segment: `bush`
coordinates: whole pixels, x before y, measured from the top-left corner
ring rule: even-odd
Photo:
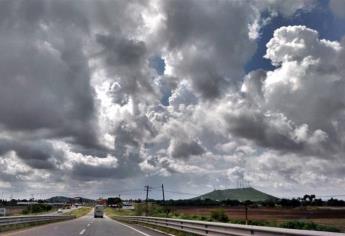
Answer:
[[[35,205],[31,205],[27,206],[23,211],[22,209],[22,214],[25,214],[38,213],[50,211],[52,208],[52,206],[50,205],[41,204],[37,204]]]
[[[336,228],[331,226],[327,226],[316,224],[313,222],[295,221],[289,221],[279,225],[279,227],[293,229],[313,230],[320,231],[339,232],[340,232],[340,230]]]
[[[138,204],[135,204],[135,210],[134,208],[135,214],[136,216],[140,216],[145,215],[146,208],[145,204],[140,203],[136,203]]]
[[[135,215],[140,216],[145,215],[147,211],[148,216],[166,217],[166,210],[164,209],[165,208],[156,204],[150,203],[149,202],[146,206],[146,203],[138,203],[136,204],[135,205],[135,210],[134,208],[135,214]]]
[[[229,219],[227,215],[225,214],[224,209],[217,209],[212,211],[211,212],[211,217],[210,215],[211,220],[222,222],[229,222]]]

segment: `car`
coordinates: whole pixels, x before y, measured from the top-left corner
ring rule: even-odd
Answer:
[[[63,210],[61,208],[57,210],[57,213],[63,213]]]
[[[94,218],[99,218],[97,217],[103,218],[103,213],[104,209],[103,205],[96,205],[94,211]]]

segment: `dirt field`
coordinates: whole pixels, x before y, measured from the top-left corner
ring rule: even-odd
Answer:
[[[323,219],[336,218],[345,219],[345,208],[335,209],[298,209],[270,208],[248,208],[248,214],[249,218],[255,220],[275,220],[298,219]],[[190,208],[188,207],[184,208],[176,208],[174,212],[181,213],[191,215],[209,215],[211,211],[218,208]],[[232,208],[223,208],[230,219],[245,219],[245,211],[243,207],[234,207]]]
[[[283,222],[289,220],[310,220],[316,223],[337,227],[345,232],[345,208],[316,208],[304,209],[268,208],[264,208],[248,208],[248,218],[251,220],[262,220],[279,222]],[[218,208],[204,207],[197,208],[187,207],[178,207],[173,210],[177,213],[180,213],[188,215],[210,215],[211,211]],[[244,207],[234,207],[228,208],[223,208],[230,219],[237,220],[245,220],[245,212]]]

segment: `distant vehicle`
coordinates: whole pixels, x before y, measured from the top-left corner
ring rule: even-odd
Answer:
[[[99,217],[103,218],[103,214],[104,208],[102,205],[96,205],[94,211],[94,218],[98,218]]]
[[[63,210],[61,208],[57,210],[57,213],[63,213]]]

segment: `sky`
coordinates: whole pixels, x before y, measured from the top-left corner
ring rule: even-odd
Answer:
[[[125,198],[145,198],[144,185],[153,186],[149,197],[161,199],[160,185],[164,184],[167,198],[189,198],[215,189],[236,188],[242,183],[278,197],[296,197],[314,193],[318,198],[345,194],[345,0],[295,0],[109,0],[60,0],[1,0],[0,8],[0,198],[46,198],[57,195],[80,196],[94,198],[120,195]]]

